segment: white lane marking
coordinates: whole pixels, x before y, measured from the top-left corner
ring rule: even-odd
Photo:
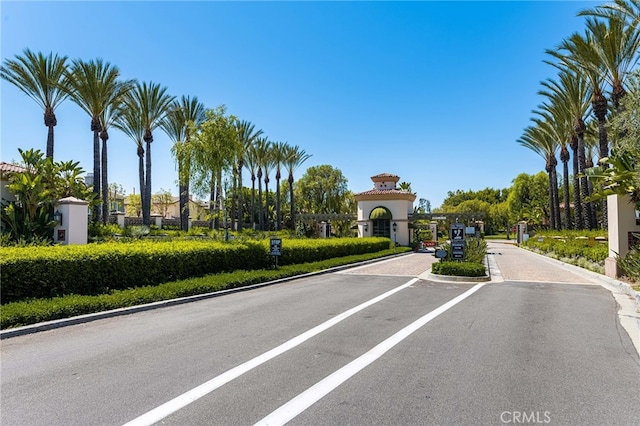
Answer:
[[[406,283],[344,312],[325,322],[254,358],[242,364],[237,366],[165,403],[127,423],[123,426],[133,426],[152,425],[173,413],[181,409],[254,368],[295,347],[318,334],[337,324],[352,315],[402,290],[414,284],[419,279],[415,278]]]
[[[430,321],[479,290],[485,283],[480,283],[453,299],[410,324],[372,349],[306,390],[258,422],[253,426],[260,426],[283,425],[288,422],[325,396],[341,384],[383,355],[397,344]]]

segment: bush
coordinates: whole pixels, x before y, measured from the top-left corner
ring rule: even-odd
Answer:
[[[432,265],[432,273],[442,275],[469,277],[482,277],[486,275],[486,270],[484,265],[480,263],[468,262],[445,261],[443,262],[437,262]]]
[[[160,283],[230,271],[263,269],[271,266],[273,260],[269,255],[269,240],[233,242],[224,243],[204,239],[159,241],[141,240],[125,243],[108,242],[81,246],[62,246],[18,248],[0,247],[0,267],[2,271],[2,291],[0,298],[2,304],[27,299],[48,298],[72,294],[83,295],[94,295],[107,293],[112,290],[155,285]],[[282,255],[277,262],[281,265],[289,265],[320,261],[332,258],[376,252],[389,249],[391,244],[388,238],[346,238],[321,240],[283,240]]]

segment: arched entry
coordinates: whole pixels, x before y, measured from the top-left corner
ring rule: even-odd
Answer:
[[[372,224],[372,236],[379,237],[384,237],[391,238],[391,221],[393,217],[391,213],[387,208],[382,206],[378,206],[371,211],[369,218]]]

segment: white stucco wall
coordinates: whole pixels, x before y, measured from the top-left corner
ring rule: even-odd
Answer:
[[[413,211],[413,202],[406,200],[367,200],[358,202],[357,219],[358,217],[358,230],[359,236],[363,237],[372,236],[372,226],[369,220],[369,216],[372,210],[378,207],[385,207],[391,212],[392,216],[391,223],[396,223],[397,227],[395,235],[396,242],[400,245],[409,245],[411,241],[410,231],[408,227],[408,213]],[[391,230],[391,239],[394,240],[394,234]],[[365,223],[368,224],[366,233],[365,230]]]

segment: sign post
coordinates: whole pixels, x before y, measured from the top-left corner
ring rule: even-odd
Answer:
[[[452,258],[456,260],[460,260],[464,259],[465,253],[465,242],[464,238],[465,234],[465,225],[458,223],[453,223],[450,228],[451,246],[451,252]]]
[[[282,240],[279,238],[271,238],[270,243],[270,255],[274,257],[276,269],[278,266],[278,257],[281,256],[282,246]]]

